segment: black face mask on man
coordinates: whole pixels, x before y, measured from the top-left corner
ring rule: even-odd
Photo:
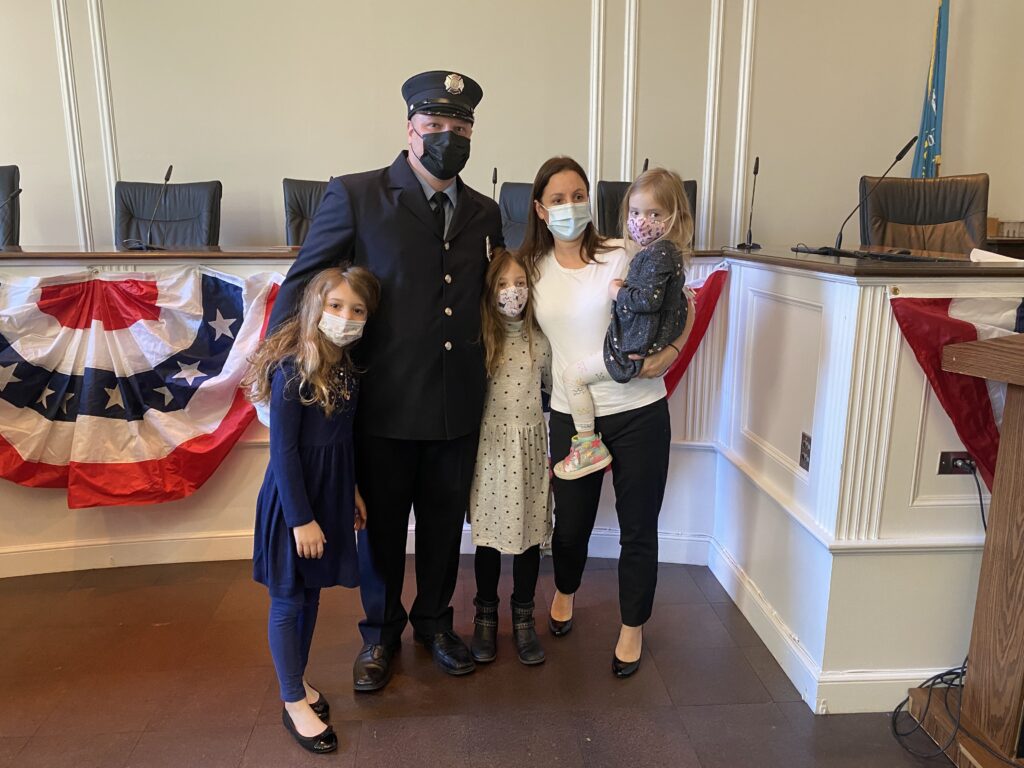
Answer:
[[[423,140],[423,152],[419,159],[423,166],[431,175],[440,180],[452,179],[458,175],[467,163],[470,155],[470,139],[452,131],[421,134],[413,128],[414,132]]]

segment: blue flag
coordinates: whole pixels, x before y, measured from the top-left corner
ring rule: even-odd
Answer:
[[[940,0],[936,17],[933,47],[926,84],[920,127],[910,175],[915,178],[932,178],[937,176],[941,162],[941,140],[949,13],[949,0]]]

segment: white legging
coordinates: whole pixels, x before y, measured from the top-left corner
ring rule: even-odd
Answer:
[[[595,411],[594,403],[589,388],[590,384],[612,380],[604,362],[603,353],[599,352],[569,365],[565,368],[562,378],[566,391],[570,410],[577,434],[594,431]]]

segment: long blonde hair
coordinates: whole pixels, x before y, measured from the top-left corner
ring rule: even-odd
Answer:
[[[497,309],[498,281],[509,264],[515,263],[523,269],[531,296],[527,301],[522,317],[524,333],[528,341],[531,361],[534,353],[534,334],[537,329],[532,300],[533,278],[524,258],[519,252],[510,251],[503,248],[495,248],[485,276],[485,286],[481,300],[481,332],[485,353],[485,367],[489,378],[495,375],[503,360],[507,333],[505,325],[507,320]]]
[[[631,196],[638,191],[649,191],[657,205],[668,213],[669,226],[661,239],[670,241],[677,246],[683,256],[684,268],[689,271],[694,225],[689,203],[681,177],[675,172],[662,168],[651,168],[638,176],[631,185],[623,199],[620,212],[621,228],[627,249],[630,254],[634,253],[642,247],[632,239],[629,233],[628,224]]]
[[[302,405],[319,405],[329,416],[339,404],[333,392],[333,370],[340,366],[345,376],[354,373],[349,346],[340,348],[328,340],[318,328],[327,294],[340,284],[345,282],[367,306],[368,316],[376,310],[380,299],[380,284],[372,273],[361,267],[326,268],[311,279],[304,290],[297,312],[261,342],[249,360],[250,367],[241,384],[248,390],[249,398],[253,403],[270,403],[272,375],[286,359],[291,359],[296,372],[289,385],[295,380]]]

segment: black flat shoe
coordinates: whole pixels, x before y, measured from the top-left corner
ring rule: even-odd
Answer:
[[[469,649],[457,634],[451,630],[431,635],[414,633],[414,639],[432,652],[435,661],[442,670],[453,676],[459,676],[471,673],[475,670],[475,664]]]
[[[318,691],[318,697],[317,701],[310,704],[311,709],[317,714],[321,721],[326,723],[329,721],[330,713],[330,706],[323,694]]]
[[[613,654],[612,670],[614,675],[619,678],[626,678],[632,675],[638,670],[642,656],[642,648],[641,655],[635,661],[629,662],[623,662],[618,657]]]
[[[573,627],[573,618],[571,617],[567,620],[561,622],[550,617],[550,610],[549,612],[548,625],[550,633],[555,637],[563,637],[570,633]]]
[[[330,724],[320,734],[310,737],[305,737],[299,734],[286,708],[282,708],[282,720],[285,727],[293,737],[298,744],[308,751],[317,754],[324,754],[337,751],[338,743],[337,737]]]
[[[356,692],[371,692],[384,688],[391,679],[393,671],[393,657],[400,646],[400,642],[391,645],[379,644],[365,644],[357,656],[353,666],[353,687]]]

